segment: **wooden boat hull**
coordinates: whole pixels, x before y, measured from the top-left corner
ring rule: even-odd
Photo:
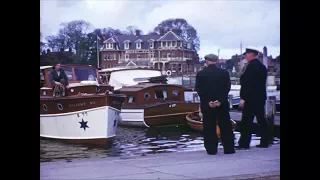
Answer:
[[[120,125],[136,127],[147,127],[166,126],[180,124],[185,124],[185,119],[186,115],[199,109],[199,103],[172,102],[164,102],[162,103],[158,103],[137,107],[137,109],[132,109],[122,108],[120,116],[121,116]]]
[[[201,132],[203,131],[203,124],[201,120],[201,118],[199,114],[199,111],[191,113],[186,116],[187,123],[190,128],[196,131]],[[216,128],[216,132],[218,136],[219,138],[220,136],[220,129],[217,123]],[[236,122],[232,120],[231,119],[233,131],[235,130],[236,126]]]
[[[72,97],[50,98],[40,98],[40,137],[61,140],[77,143],[104,144],[108,143],[115,136],[119,118],[120,110],[125,97],[119,95],[113,96],[100,94],[102,95],[95,95]]]

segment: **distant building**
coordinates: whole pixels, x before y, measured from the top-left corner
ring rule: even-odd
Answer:
[[[112,37],[104,41],[104,47],[100,55],[101,68],[109,68],[117,66],[120,64],[125,64],[131,61],[138,64],[148,65],[156,69],[166,70],[170,70],[173,72],[179,72],[181,73],[190,71],[194,72],[197,68],[197,64],[199,63],[199,57],[197,53],[192,44],[172,31],[170,31],[163,35],[154,34],[150,35],[140,35],[140,31],[136,31],[136,35],[121,35]]]

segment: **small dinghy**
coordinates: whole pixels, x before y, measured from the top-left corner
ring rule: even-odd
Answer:
[[[196,131],[201,132],[202,132],[203,128],[202,117],[202,113],[198,111],[191,113],[186,116],[187,123],[190,128]],[[220,136],[220,129],[217,122],[216,128],[216,132],[219,138]],[[236,128],[236,122],[233,120],[231,120],[232,124],[233,132]]]

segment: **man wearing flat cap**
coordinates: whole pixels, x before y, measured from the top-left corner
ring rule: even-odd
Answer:
[[[263,148],[268,148],[268,140],[269,132],[268,125],[267,121],[265,117],[265,111],[264,107],[265,105],[265,101],[267,97],[266,88],[267,72],[267,68],[257,59],[258,51],[254,49],[247,48],[244,54],[248,63],[247,67],[240,78],[240,83],[241,87],[240,92],[240,98],[241,98],[239,106],[243,108],[241,124],[241,135],[238,144],[235,148],[242,149],[249,149],[251,138],[251,134],[253,122],[254,117],[256,117],[261,129],[261,135],[260,144],[256,147]]]
[[[230,119],[229,111],[228,94],[230,90],[231,85],[230,78],[228,71],[217,67],[216,64],[218,60],[218,56],[213,54],[205,55],[205,62],[207,67],[197,73],[196,78],[196,83],[195,88],[200,98],[201,111],[203,115],[203,125],[204,145],[208,155],[215,155],[217,152],[218,142],[218,138],[216,132],[216,122],[218,122],[220,129],[221,137],[221,141],[224,147],[224,154],[231,154],[235,153],[234,146],[234,137],[232,129],[232,125]]]

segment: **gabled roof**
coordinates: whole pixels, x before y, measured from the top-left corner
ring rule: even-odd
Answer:
[[[112,37],[108,39],[103,42],[104,43],[115,43],[116,42],[113,37]]]
[[[183,40],[183,39],[170,30],[171,31],[169,31],[157,40],[158,41],[179,41]]]

